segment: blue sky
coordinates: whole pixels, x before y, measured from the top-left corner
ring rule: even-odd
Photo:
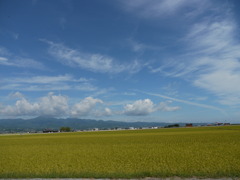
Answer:
[[[28,118],[40,116],[90,118],[108,120],[133,121],[182,122],[239,122],[240,116],[240,28],[240,18],[239,1],[227,0],[87,0],[20,0],[0,1],[0,118]]]

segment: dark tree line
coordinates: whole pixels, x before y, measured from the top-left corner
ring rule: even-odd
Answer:
[[[69,127],[61,127],[60,130],[60,132],[70,132],[71,130],[71,128]]]

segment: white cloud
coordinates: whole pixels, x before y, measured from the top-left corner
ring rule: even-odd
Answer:
[[[34,85],[16,83],[14,84],[5,84],[0,87],[1,90],[11,90],[28,91],[50,91],[65,90],[69,90],[73,87],[71,86],[66,84],[50,85],[52,84],[38,85],[32,84]]]
[[[142,100],[138,100],[136,101],[132,104],[128,104],[123,108],[125,109],[124,113],[127,115],[139,116],[143,115],[147,115],[155,111],[156,110],[153,103],[150,99],[146,99]]]
[[[70,89],[73,89],[81,91],[94,91],[98,93],[98,91],[102,91],[95,86],[89,83],[82,83],[82,84],[70,87],[72,88]]]
[[[91,97],[87,97],[83,99],[76,103],[69,105],[68,100],[69,100],[67,96],[60,95],[56,95],[52,92],[48,93],[48,95],[40,98],[36,102],[31,102],[25,98],[23,94],[19,92],[9,94],[10,97],[19,98],[14,105],[9,105],[5,106],[2,104],[0,104],[0,111],[1,117],[26,117],[42,116],[67,117],[79,117],[77,118],[86,117],[103,117],[115,115],[121,115],[123,114],[131,116],[141,116],[148,115],[154,112],[159,111],[175,111],[181,108],[168,105],[173,102],[170,101],[162,102],[158,104],[154,104],[150,99],[138,100],[132,103],[126,104],[124,107],[124,111],[119,111],[113,110],[105,106],[109,103],[105,103],[100,99]],[[114,106],[114,104],[110,104],[110,106]]]
[[[138,72],[141,68],[141,64],[137,61],[133,61],[132,63],[121,64],[112,58],[111,57],[99,54],[94,54],[84,53],[78,50],[72,49],[62,44],[60,44],[52,42],[45,40],[40,40],[47,43],[48,43],[50,47],[49,48],[49,53],[59,61],[63,64],[73,67],[80,67],[80,68],[95,72],[106,73],[118,73],[126,71],[127,72],[134,73]]]
[[[0,64],[6,62],[8,59],[5,57],[0,57]],[[2,62],[1,63],[1,61],[2,61]]]
[[[221,109],[214,106],[203,104],[193,102],[181,99],[175,98],[174,98],[160,94],[152,93],[148,92],[138,91],[149,95],[150,95],[154,96],[159,97],[173,101],[179,102],[182,103],[191,105],[200,107],[204,108],[211,109],[219,111],[224,114],[226,113]]]
[[[136,96],[136,93],[132,92],[124,92],[123,95],[128,96]]]
[[[40,116],[47,115],[45,116],[64,117],[80,117],[89,116],[93,117],[106,116],[110,116],[114,114],[111,109],[103,106],[103,102],[101,99],[97,99],[92,97],[87,97],[83,99],[78,103],[71,105],[69,105],[67,96],[59,95],[55,95],[51,92],[46,96],[41,97],[35,102],[31,102],[24,97],[20,92],[17,92],[9,95],[12,97],[16,97],[19,98],[14,105],[9,105],[5,106],[0,103],[0,111],[1,117],[11,117]],[[100,103],[100,107],[96,106]]]
[[[212,54],[221,52],[221,54],[228,53],[230,49],[234,46],[233,45],[238,45],[235,43],[236,27],[235,21],[227,17],[223,19],[216,19],[218,20],[213,19],[205,20],[204,21],[200,23],[194,24],[189,33],[186,37],[186,39],[189,43],[192,48],[189,50],[195,50],[195,53],[202,53],[212,55]],[[231,45],[229,48],[228,45]],[[238,55],[240,54],[238,51]]]
[[[23,94],[19,92],[14,92],[16,93],[12,93],[8,96],[10,97],[17,98],[24,98],[24,95]]]
[[[148,47],[144,44],[136,41],[131,38],[127,40],[127,42],[134,52],[140,52],[146,49]]]
[[[50,76],[37,76],[22,78],[10,78],[7,80],[6,81],[14,83],[27,83],[46,84],[51,83],[67,82],[71,81],[72,82],[77,82],[82,80],[80,78],[79,80],[72,78],[74,77],[68,74],[64,74],[66,75]]]
[[[33,59],[20,57],[15,57],[11,62],[10,60],[8,64],[5,65],[20,67],[25,68],[31,68],[36,69],[45,70],[46,68],[42,63]]]
[[[19,34],[14,32],[13,31],[12,36],[15,40],[18,40],[19,38]]]
[[[69,106],[68,105],[68,98],[64,96],[60,95],[54,95],[54,93],[49,93],[48,96],[40,98],[40,103],[39,103],[41,114],[46,115],[58,116],[65,115],[68,113]]]
[[[235,37],[237,36],[237,32],[236,24],[232,20],[224,19],[217,22],[210,22],[212,23],[203,22],[201,25],[201,30],[197,33],[192,33],[189,39],[194,43],[198,42],[198,44],[192,47],[196,48],[195,52],[199,54],[197,58],[191,63],[190,67],[198,69],[198,72],[195,79],[193,80],[193,84],[196,86],[207,90],[218,96],[220,98],[219,102],[226,105],[235,104],[239,104],[240,102],[236,100],[240,99],[240,64],[239,60],[240,56],[240,44],[236,42]]]
[[[60,19],[59,17],[59,23],[62,29],[65,29],[65,24],[66,26],[67,21],[65,17],[61,17]]]
[[[157,110],[170,112],[171,111],[175,111],[180,109],[180,107],[176,106],[175,107],[171,106],[167,106],[172,103],[172,101],[168,101],[166,102],[160,102],[157,108]]]
[[[21,94],[18,92],[14,95],[18,95],[21,99],[16,101],[16,102],[14,106],[9,106],[3,107],[0,111],[2,115],[9,116],[37,116],[44,115],[53,116],[57,116],[66,115],[68,111],[68,101],[67,97],[59,95],[57,96],[52,93],[49,93],[48,96],[42,97],[39,102],[32,103],[25,99],[22,94],[19,96]]]
[[[0,55],[5,56],[9,56],[10,54],[10,52],[5,48],[0,46]]]
[[[92,92],[91,96],[96,97],[100,95],[105,95],[105,97],[108,96],[112,96],[113,95],[113,91],[115,91],[115,89],[111,87],[109,88],[105,88],[99,89],[93,93]]]
[[[108,108],[103,108],[105,109],[98,110],[94,112],[92,112],[96,117],[109,116],[113,115],[115,112],[112,112],[112,110]]]
[[[39,110],[38,104],[32,104],[28,102],[25,98],[23,98],[17,101],[16,102],[14,106],[5,106],[7,107],[2,106],[0,110],[1,114],[1,115],[8,116],[18,116],[33,115],[37,115],[38,113],[38,108]]]
[[[29,68],[38,69],[42,70],[47,68],[40,62],[30,58],[20,57],[22,56],[17,56],[9,52],[6,48],[0,47],[0,56],[1,54],[0,61],[0,65],[8,66],[12,66],[22,68]]]
[[[33,115],[38,113],[39,108],[39,104],[35,103],[32,104],[29,102],[24,98],[21,98],[23,99],[17,101],[15,105],[15,109],[14,109],[18,116],[19,115],[24,115],[33,114]]]
[[[210,73],[200,75],[194,82],[194,85],[208,90],[219,96],[220,100],[219,101],[220,103],[228,105],[232,105],[239,104],[240,102],[240,94],[239,96],[240,88],[240,73],[239,73],[232,71],[228,71],[219,69]]]
[[[240,45],[238,35],[238,31],[239,27],[231,14],[231,10],[227,7],[216,7],[212,5],[210,9],[205,9],[205,14],[207,14],[207,18],[203,18],[198,23],[194,23],[182,41],[183,51],[179,56],[171,59],[161,65],[161,66],[151,70],[153,73],[160,72],[166,75],[166,76],[179,77],[187,79],[195,86],[204,89],[217,97],[219,103],[226,105],[235,105],[240,104],[240,61]],[[207,13],[211,11],[211,15]]]
[[[108,108],[105,108],[104,111],[104,115],[107,115],[108,116],[112,115],[112,110]]]
[[[132,12],[141,17],[148,18],[156,18],[170,15],[174,15],[185,7],[199,7],[204,5],[202,4],[206,4],[206,1],[202,0],[190,0],[192,1],[184,0],[160,0],[162,1],[156,0],[130,0],[126,1],[118,1],[123,5],[124,9],[130,12]]]
[[[81,116],[85,116],[89,115],[90,112],[92,112],[96,105],[96,104],[101,103],[103,103],[103,101],[99,99],[95,99],[91,97],[88,97],[82,100],[78,103],[73,106],[71,110],[71,115],[75,117]]]
[[[154,50],[154,51],[158,50],[162,50],[164,48],[160,46],[155,46],[147,44],[137,41],[132,38],[130,38],[126,40],[127,44],[132,50],[133,52],[140,53],[145,51],[146,50]]]
[[[132,116],[139,116],[148,115],[156,111],[175,111],[179,109],[179,107],[171,107],[167,105],[171,102],[161,102],[161,103],[157,105],[153,103],[150,99],[145,99],[143,100],[138,100],[131,104],[129,104],[125,105],[124,110],[125,108],[124,114]]]
[[[53,76],[34,76],[30,77],[12,78],[7,78],[3,79],[0,83],[0,89],[14,90],[29,91],[45,91],[64,90],[70,90],[72,89],[84,91],[94,91],[98,89],[98,88],[91,84],[92,79],[82,78],[75,78],[71,75],[67,74],[63,75]]]

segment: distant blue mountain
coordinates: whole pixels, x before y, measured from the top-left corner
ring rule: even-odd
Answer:
[[[44,117],[40,116],[42,117],[38,117],[26,120],[24,119],[0,119],[0,132],[18,132],[37,131],[41,131],[44,129],[59,129],[60,127],[67,126],[72,128],[70,129],[82,130],[86,130],[96,128],[103,129],[124,128],[135,127],[133,128],[150,127],[163,127],[171,124],[173,123],[155,122],[130,122],[114,121],[110,120],[106,121],[100,120],[86,119],[70,118],[62,119],[64,118]],[[206,125],[203,123],[197,123],[193,125]],[[183,126],[186,124],[184,123],[177,123],[181,126]]]

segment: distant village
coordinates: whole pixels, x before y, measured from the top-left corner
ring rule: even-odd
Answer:
[[[84,130],[80,130],[72,129],[69,127],[61,127],[59,130],[53,129],[48,128],[43,130],[42,133],[49,133],[66,132],[74,132],[97,131],[111,131],[128,130],[135,130],[152,129],[169,128],[188,128],[192,127],[209,126],[223,126],[232,125],[229,123],[221,123],[217,122],[215,123],[204,125],[199,125],[195,126],[191,123],[186,123],[185,126],[181,126],[178,124],[173,124],[162,127],[161,126],[147,127],[130,127],[122,128],[118,127],[112,128],[93,128]],[[41,133],[41,131],[37,132],[40,133]]]
[[[216,123],[206,124],[208,123],[203,124],[187,123],[171,124],[163,126],[159,126],[139,127],[121,127],[101,128],[97,128],[99,127],[92,128],[80,129],[74,128],[71,126],[57,128],[53,128],[35,129],[29,128],[24,129],[20,128],[15,129],[2,129],[0,130],[0,134],[4,134],[25,133],[52,133],[71,132],[77,132],[104,131],[111,131],[130,130],[137,130],[152,129],[171,128],[186,128],[206,126],[222,126],[233,125],[235,124],[217,122]]]

